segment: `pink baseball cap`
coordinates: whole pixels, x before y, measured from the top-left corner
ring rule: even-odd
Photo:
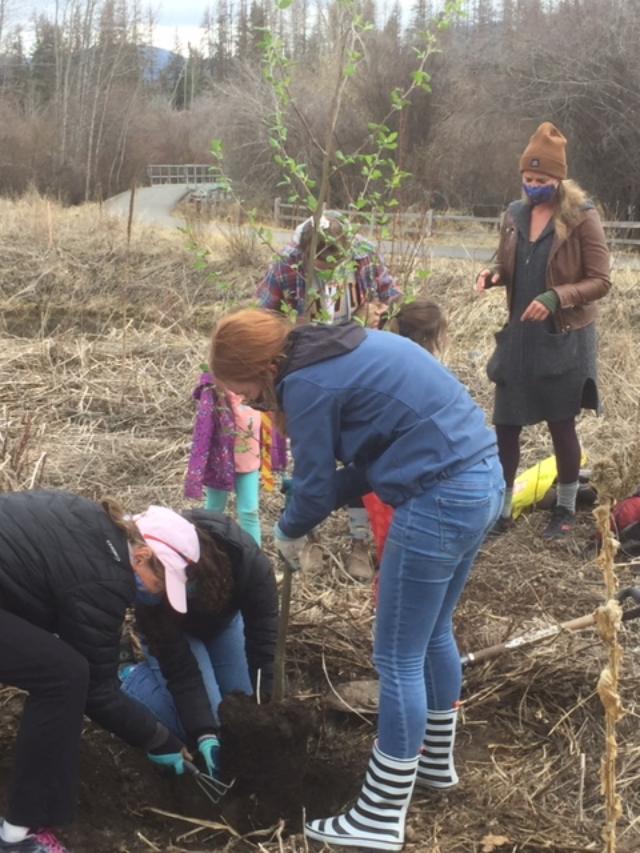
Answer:
[[[132,517],[139,531],[164,568],[166,594],[170,604],[177,612],[187,613],[186,585],[187,581],[186,569],[188,565],[197,562],[200,557],[200,546],[195,526],[173,510],[164,507],[151,505],[145,512]]]

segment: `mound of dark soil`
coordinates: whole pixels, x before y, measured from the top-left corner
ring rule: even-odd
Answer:
[[[319,709],[304,701],[291,700],[259,706],[250,698],[239,694],[225,697],[220,709],[221,721],[222,763],[226,776],[238,779],[224,806],[225,815],[232,809],[236,814],[235,828],[243,832],[274,825],[284,818],[291,833],[300,830],[303,814],[310,818],[332,815],[338,812],[358,790],[365,768],[367,745],[362,748],[345,731],[334,730],[330,720],[326,720]]]

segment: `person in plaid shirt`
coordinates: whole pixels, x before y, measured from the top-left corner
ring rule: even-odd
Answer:
[[[388,305],[402,296],[399,287],[371,243],[359,235],[351,233],[346,218],[339,211],[326,211],[320,218],[312,289],[307,287],[305,271],[313,233],[313,219],[309,218],[296,230],[293,242],[269,268],[259,286],[257,295],[260,306],[269,310],[294,311],[302,323],[312,319],[331,323],[359,317],[369,326],[378,327]]]
[[[261,307],[286,313],[295,312],[299,323],[313,321],[331,324],[357,318],[372,329],[382,327],[390,303],[401,298],[401,290],[370,242],[351,230],[347,219],[341,212],[328,210],[324,212],[319,222],[312,288],[307,287],[305,272],[313,235],[313,218],[309,218],[299,226],[294,235],[293,242],[269,268],[259,287],[257,296]],[[369,549],[370,533],[367,513],[361,498],[356,498],[348,506],[351,547],[346,569],[355,580],[368,581],[373,577],[373,567]]]

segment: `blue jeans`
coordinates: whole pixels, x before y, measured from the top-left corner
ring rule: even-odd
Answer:
[[[477,553],[488,531],[499,516],[504,494],[502,471],[497,454],[448,479],[440,480],[426,492],[396,508],[382,559],[373,660],[380,677],[379,745],[384,754],[403,759],[415,757],[420,751],[428,710],[450,710],[459,699],[462,680],[460,657],[453,633],[452,616]]]
[[[239,612],[224,631],[207,642],[188,636],[188,640],[193,654],[196,659],[214,716],[217,721],[217,710],[223,696],[233,691],[241,691],[251,696],[253,692],[245,650],[244,625],[242,617]],[[142,703],[161,722],[183,741],[186,735],[157,659],[148,654],[146,660],[134,666],[125,676],[121,689],[131,697]]]
[[[239,526],[253,537],[257,544],[261,546],[261,530],[259,514],[260,471],[245,473],[236,473],[235,478],[236,508]],[[205,498],[205,509],[221,513],[225,510],[229,492],[206,487]]]

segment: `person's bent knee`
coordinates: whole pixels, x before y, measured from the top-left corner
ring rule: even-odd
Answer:
[[[66,696],[80,698],[84,701],[88,693],[90,678],[90,668],[87,660],[78,654],[61,678],[61,682]]]
[[[85,699],[88,693],[90,678],[90,668],[87,659],[68,646],[64,654],[47,668],[46,674],[37,688],[32,688],[30,692],[35,693],[61,695],[66,701],[72,698]]]

